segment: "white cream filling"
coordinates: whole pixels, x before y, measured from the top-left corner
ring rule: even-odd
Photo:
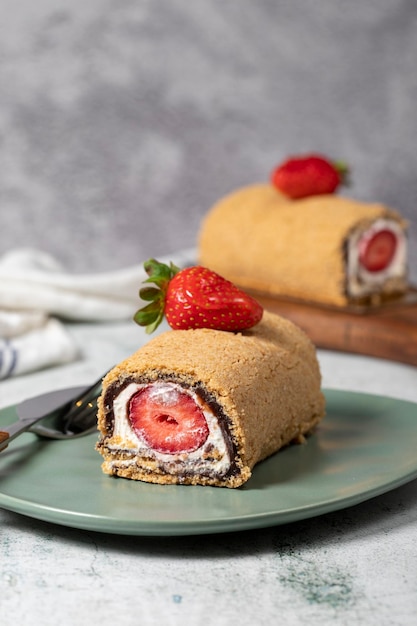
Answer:
[[[365,296],[381,288],[388,279],[395,278],[405,278],[407,265],[407,238],[400,224],[393,220],[386,218],[379,218],[366,230],[357,230],[351,234],[347,242],[347,286],[348,294],[352,297],[358,297]],[[389,230],[397,237],[397,245],[394,256],[390,264],[385,268],[380,271],[372,272],[367,271],[360,262],[360,254],[359,245],[360,239],[364,236],[372,236],[382,230]]]
[[[171,382],[162,382],[158,383],[152,383],[158,396],[166,390],[167,407],[174,396],[171,391],[175,389],[190,396],[202,411],[206,420],[209,432],[207,439],[201,447],[194,451],[175,454],[162,453],[152,449],[140,438],[132,427],[128,417],[129,404],[132,397],[141,389],[146,388],[148,384],[131,383],[118,394],[113,400],[114,424],[113,436],[106,444],[109,449],[117,451],[121,449],[131,452],[137,456],[141,456],[157,460],[169,468],[170,473],[177,474],[186,470],[195,472],[207,470],[222,474],[226,472],[230,466],[231,461],[227,446],[216,416],[194,391]],[[132,459],[109,461],[110,466],[127,466],[136,464],[136,458]],[[203,458],[206,453],[207,458]]]

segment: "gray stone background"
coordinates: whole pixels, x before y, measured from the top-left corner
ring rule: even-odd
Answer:
[[[360,199],[386,203],[400,210],[411,221],[411,276],[417,276],[417,2],[413,0],[84,0],[0,0],[0,253],[25,245],[49,251],[75,272],[111,270],[138,263],[147,258],[194,246],[202,217],[220,196],[239,186],[267,179],[273,166],[289,154],[315,150],[350,162],[353,184],[345,193]]]

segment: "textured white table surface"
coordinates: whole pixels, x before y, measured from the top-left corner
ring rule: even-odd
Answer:
[[[351,508],[312,519],[273,528],[218,535],[168,538],[118,536],[78,530],[39,521],[0,509],[0,594],[1,622],[3,626],[96,624],[149,625],[228,625],[238,621],[240,625],[269,624],[362,624],[379,626],[414,624],[417,608],[417,480],[391,492]],[[130,322],[116,325],[74,325],[70,328],[83,350],[83,358],[74,364],[0,382],[1,406],[12,404],[27,396],[57,387],[90,382],[118,360],[132,352],[143,340],[142,330]],[[401,364],[351,355],[319,351],[324,387],[362,391],[417,401],[417,369]]]

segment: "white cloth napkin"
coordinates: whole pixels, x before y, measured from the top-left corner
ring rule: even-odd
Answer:
[[[0,258],[0,379],[75,360],[80,355],[80,350],[62,320],[98,322],[130,320],[140,304],[138,292],[146,275],[141,262],[136,266],[111,272],[94,274],[78,274],[66,272],[56,259],[44,252],[32,249],[19,249],[9,252]],[[169,257],[159,258],[163,262],[172,262],[181,267],[192,265],[196,250],[186,250]]]

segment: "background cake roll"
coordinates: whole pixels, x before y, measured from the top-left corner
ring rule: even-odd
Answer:
[[[208,213],[201,226],[198,248],[200,263],[219,273],[243,288],[276,295],[339,306],[360,302],[378,303],[381,299],[404,293],[407,289],[407,247],[406,224],[398,213],[380,204],[363,203],[334,195],[319,195],[295,201],[286,200],[272,185],[255,185],[238,190],[219,201]]]
[[[98,424],[101,435],[97,448],[104,458],[102,468],[105,473],[148,482],[170,484],[175,483],[238,487],[249,480],[254,465],[289,443],[302,440],[324,416],[324,397],[320,389],[320,372],[314,346],[304,333],[291,322],[271,313],[265,313],[262,321],[250,330],[236,333],[206,329],[168,331],[159,335],[108,373],[103,382],[103,390],[99,401]]]

